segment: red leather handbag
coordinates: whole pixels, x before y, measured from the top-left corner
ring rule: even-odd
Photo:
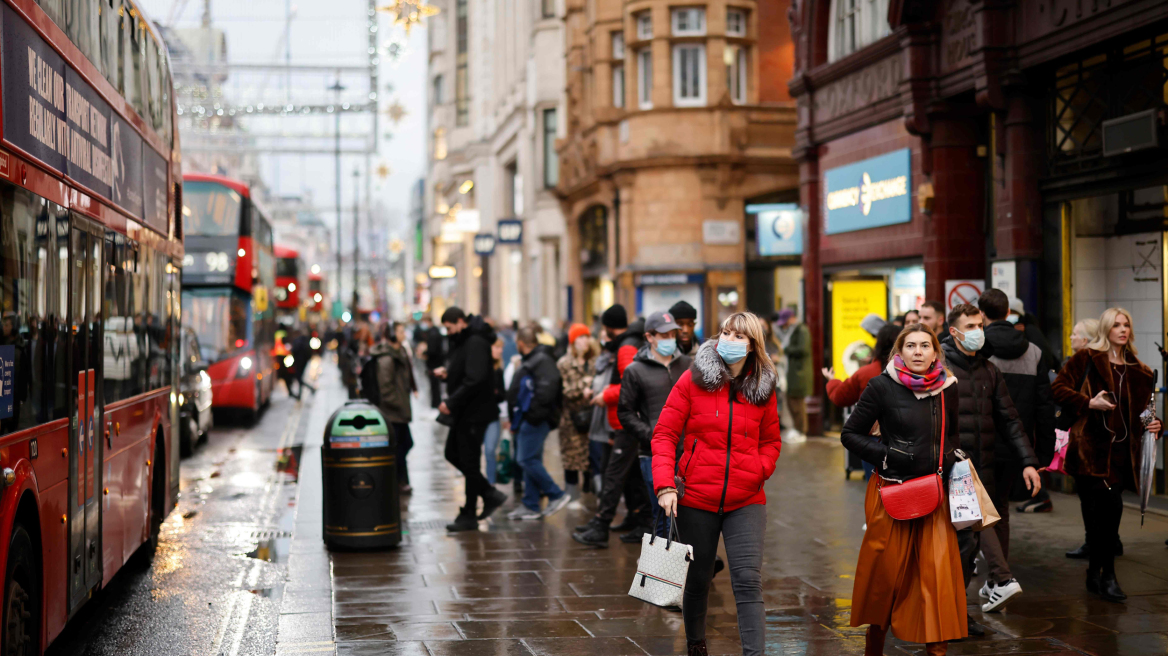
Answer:
[[[946,426],[944,391],[940,392],[941,400],[941,418],[940,454],[937,472],[902,482],[889,481],[881,476],[877,486],[885,510],[893,519],[907,521],[930,514],[937,508],[944,493],[943,478],[944,441]]]

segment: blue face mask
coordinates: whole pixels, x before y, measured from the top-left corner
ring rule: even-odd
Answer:
[[[657,340],[656,349],[657,353],[664,357],[670,357],[675,353],[677,344],[675,338],[662,338]]]
[[[733,342],[719,339],[716,350],[726,364],[734,364],[746,357],[748,350],[748,342]]]
[[[965,337],[960,340],[962,347],[969,352],[977,352],[984,346],[985,340],[984,331],[980,328],[976,328],[964,333]]]
[[[1013,324],[1017,324],[1020,320],[1020,316],[1016,314],[1009,314],[1006,319],[1009,323]]]

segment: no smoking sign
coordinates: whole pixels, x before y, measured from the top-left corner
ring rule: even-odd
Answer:
[[[945,284],[946,311],[950,311],[956,306],[965,303],[976,305],[981,293],[984,291],[984,280],[947,280]]]

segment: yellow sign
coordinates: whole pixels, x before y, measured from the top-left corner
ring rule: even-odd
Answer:
[[[832,337],[832,362],[836,378],[841,380],[847,378],[868,361],[875,339],[860,327],[861,320],[870,313],[887,319],[888,292],[885,282],[871,280],[833,281],[831,289]]]
[[[269,301],[266,286],[258,285],[253,288],[253,294],[255,309],[259,312],[264,312],[268,309]]]

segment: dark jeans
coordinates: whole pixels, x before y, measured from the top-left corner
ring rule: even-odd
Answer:
[[[724,540],[732,588],[736,602],[740,637],[743,656],[759,656],[764,654],[766,629],[761,570],[766,524],[766,509],[764,505],[754,504],[723,514],[679,506],[677,521],[681,543],[691,545],[695,553],[686,578],[683,602],[683,616],[687,641],[705,640],[708,597],[719,538]]]
[[[407,462],[407,456],[413,445],[412,435],[410,431],[408,423],[395,423],[391,424],[395,435],[396,459],[397,472],[399,485],[409,485],[409,476]]]
[[[480,470],[481,452],[486,428],[489,422],[456,421],[448,435],[444,452],[445,458],[465,476],[466,512],[477,512],[477,500],[494,489]]]
[[[638,441],[622,431],[616,431],[614,438],[614,444],[607,462],[596,517],[606,525],[610,525],[615,516],[620,499],[623,491],[629,512],[650,512],[648,499],[645,495],[645,488],[641,478],[638,460],[639,448]]]
[[[649,504],[652,510],[653,516],[653,532],[657,537],[667,538],[668,524],[664,511],[660,508],[654,488],[652,473],[652,456],[639,456],[639,460],[641,476],[644,481],[649,498]]]
[[[1020,461],[1014,458],[997,458],[994,463],[994,482],[993,489],[988,490],[1000,519],[990,530],[994,535],[982,535],[980,549],[985,556],[990,570],[990,578],[996,583],[1004,583],[1012,578],[1008,563],[1010,540],[1010,491],[1014,477],[1019,477],[1022,467]]]
[[[1090,552],[1089,571],[1110,574],[1114,572],[1115,549],[1119,538],[1118,533],[1123,509],[1122,486],[1114,485],[1108,488],[1103,478],[1087,476],[1074,476],[1075,486],[1081,503],[1086,531],[1087,543]]]
[[[558,500],[564,494],[548,473],[543,463],[544,443],[551,427],[546,421],[535,425],[522,421],[515,433],[518,453],[518,462],[523,471],[524,483],[524,494],[522,502],[530,510],[537,512],[541,510],[540,504],[541,496],[546,495],[550,501]]]

